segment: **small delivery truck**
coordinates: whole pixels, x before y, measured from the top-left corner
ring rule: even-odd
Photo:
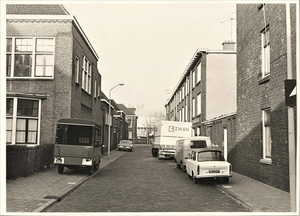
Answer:
[[[214,147],[214,148],[218,147],[217,145],[213,145],[211,142],[210,137],[204,136],[194,136],[192,137],[188,137],[180,139],[179,138],[176,142],[175,153],[175,162],[177,166],[177,168],[181,168],[183,170],[181,171],[186,171],[186,161],[188,158],[192,150],[195,150],[205,148],[210,148]]]
[[[152,144],[152,156],[154,157],[158,157],[158,159],[167,158],[174,158],[175,156],[175,149],[176,141],[181,138],[188,137],[190,137],[192,132],[192,123],[190,122],[168,121],[162,121],[155,125],[154,141]]]

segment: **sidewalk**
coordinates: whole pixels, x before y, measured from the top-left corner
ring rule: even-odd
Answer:
[[[86,170],[76,171],[65,169],[63,176],[57,173],[57,167],[45,171],[34,174],[29,176],[6,182],[6,212],[40,212],[54,203],[62,199],[73,191],[82,184],[92,177],[88,175]],[[109,160],[106,155],[102,155],[101,160],[100,169],[96,173],[100,171],[105,167],[121,156],[126,153],[123,151],[115,151],[111,151],[110,158]]]
[[[92,176],[87,175],[85,169],[81,172],[76,172],[66,169],[64,175],[59,175],[56,168],[51,168],[51,169],[26,177],[6,182],[6,212],[41,212],[48,207],[68,195]],[[283,191],[259,182],[235,172],[228,184],[219,184],[217,188],[231,196],[242,204],[248,207],[252,212],[290,212],[289,193]],[[110,155],[110,159],[107,158],[107,155],[102,156],[99,172],[106,166],[121,156],[126,152],[113,150]]]
[[[270,186],[240,174],[233,172],[233,177],[229,179],[229,184],[222,184],[218,185],[219,189],[220,189],[236,199],[249,208],[254,212],[290,212],[290,203],[289,201],[290,197],[289,193]]]

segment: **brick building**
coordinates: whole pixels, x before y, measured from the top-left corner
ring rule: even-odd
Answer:
[[[231,145],[228,157],[232,164],[235,171],[262,182],[289,192],[289,170],[287,106],[285,106],[284,85],[284,81],[287,76],[286,15],[286,4],[237,4],[237,98],[236,131],[237,137],[236,142]],[[291,3],[292,62],[294,78],[296,78],[296,5]]]
[[[222,136],[223,131],[219,133],[213,133],[210,131],[215,131],[216,124],[211,124],[212,119],[216,120],[215,118],[233,113],[236,111],[236,58],[235,43],[233,42],[227,41],[223,43],[223,50],[215,50],[197,49],[184,72],[173,92],[165,105],[166,111],[166,119],[168,120],[175,121],[192,122],[193,132],[195,136],[199,135],[206,136],[216,136],[211,139],[221,147],[224,143],[217,137]]]
[[[120,110],[121,110],[125,113],[126,117],[126,121],[128,124],[128,139],[133,139],[133,140],[138,138],[137,135],[137,124],[138,116],[135,114],[136,108],[128,108],[123,104],[117,104]]]
[[[100,125],[104,124],[101,112],[101,76],[97,68],[98,56],[81,27],[74,17],[70,15],[62,5],[23,5],[7,5],[6,12],[6,37],[6,78],[7,103],[6,108],[6,144],[26,144],[36,145],[51,144],[55,143],[56,122],[61,118],[81,118],[93,120]]]

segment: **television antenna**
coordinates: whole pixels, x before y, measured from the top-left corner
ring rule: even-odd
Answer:
[[[229,18],[228,20],[221,21],[218,19],[221,23],[227,26],[225,23],[229,21],[230,21],[231,29],[231,43],[233,41],[232,38],[232,22],[235,21],[235,18],[231,16],[227,15]],[[235,13],[236,12],[231,12],[231,14]]]

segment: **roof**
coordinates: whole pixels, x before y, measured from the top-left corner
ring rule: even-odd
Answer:
[[[6,14],[23,15],[70,15],[69,13],[62,5],[58,4],[7,4],[6,7]]]
[[[85,119],[69,118],[63,118],[58,120],[58,124],[66,124],[71,125],[69,124],[76,125],[92,126],[95,126],[96,125],[94,121]]]
[[[117,104],[117,105],[121,111],[122,109],[126,115],[135,115],[133,111],[128,108],[123,104]]]

